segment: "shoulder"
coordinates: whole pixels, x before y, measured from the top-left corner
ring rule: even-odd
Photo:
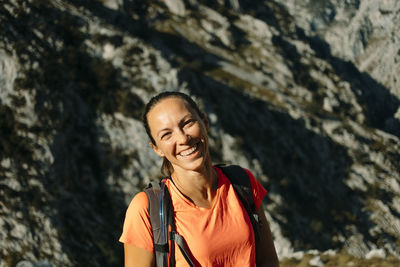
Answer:
[[[244,168],[243,168],[246,172],[248,175],[250,182],[253,197],[256,208],[257,209],[258,209],[263,199],[267,193],[266,189],[265,189],[262,185],[248,169]]]
[[[147,207],[148,205],[148,199],[146,193],[142,191],[142,192],[137,193],[132,200],[130,205],[136,205],[143,206]]]
[[[256,178],[251,171],[245,168],[243,168],[247,174],[249,178],[251,186],[253,189],[259,186],[261,186],[261,185],[257,179]]]
[[[129,205],[126,213],[128,214],[126,215],[133,213],[148,214],[148,200],[147,196],[145,192],[139,192],[134,196]]]
[[[251,194],[257,210],[262,200],[266,194],[267,192],[263,186],[261,184],[255,177],[252,172],[245,168],[235,165],[228,165],[231,166],[229,170],[233,171],[228,179],[232,182],[232,178],[235,179],[235,183],[239,185],[239,187],[245,187],[244,190],[246,192],[251,191]],[[243,175],[237,175],[233,173],[240,171],[242,172],[244,170],[247,175],[246,180],[245,181]]]
[[[127,209],[123,226],[123,231],[121,236],[119,240],[124,243],[128,244],[151,251],[153,250],[152,239],[152,234],[151,227],[150,218],[148,210],[148,201],[147,196],[145,192],[140,192],[134,196]]]
[[[256,179],[252,172],[249,170],[243,167],[242,166],[243,171],[244,169],[245,171],[249,177],[249,179],[253,180],[257,180]]]
[[[262,187],[261,183],[258,181],[251,171],[245,168],[243,168],[246,172],[249,178],[251,185],[251,186],[253,189],[253,190],[258,187]]]
[[[224,165],[218,166],[219,165],[215,166],[214,167],[219,175],[224,176],[230,180],[231,182],[235,182],[241,184],[244,178],[247,177],[250,182],[251,186],[253,186],[253,184],[257,182],[256,178],[254,176],[249,170],[238,165]]]

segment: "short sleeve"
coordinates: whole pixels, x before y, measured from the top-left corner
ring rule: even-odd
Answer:
[[[146,195],[144,192],[140,192],[133,198],[127,209],[124,222],[122,235],[119,240],[120,242],[128,244],[151,251],[153,251],[153,240],[152,231],[148,209],[148,200]]]
[[[249,176],[252,189],[252,191],[255,207],[256,205],[256,209],[258,209],[261,203],[267,192],[265,188],[258,182],[252,173],[248,170],[244,168],[248,175]]]

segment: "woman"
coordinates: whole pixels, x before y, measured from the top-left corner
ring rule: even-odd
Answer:
[[[175,92],[164,92],[152,98],[147,105],[143,117],[143,122],[150,140],[150,145],[157,154],[164,159],[162,169],[164,174],[170,178],[165,182],[170,193],[174,212],[176,231],[184,237],[196,266],[256,266],[279,266],[269,226],[265,216],[262,201],[266,193],[265,189],[257,182],[252,174],[246,170],[250,179],[253,197],[257,208],[257,213],[261,221],[261,237],[256,246],[252,227],[247,214],[240,203],[229,181],[219,168],[213,166],[210,157],[207,134],[209,127],[208,120],[191,98],[183,93]],[[127,210],[123,232],[119,241],[124,242],[125,258],[125,266],[154,266],[154,251],[151,228],[148,211],[148,199],[143,191],[134,197]],[[175,250],[176,266],[188,266],[179,250]]]

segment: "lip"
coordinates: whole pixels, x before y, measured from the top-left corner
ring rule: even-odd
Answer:
[[[197,157],[197,156],[200,151],[200,141],[196,143],[192,146],[187,149],[185,149],[181,151],[178,154],[177,152],[177,157],[181,158],[182,159],[191,159],[195,157]],[[194,147],[196,147],[196,149],[188,155],[187,156],[181,155],[181,153],[191,149]]]

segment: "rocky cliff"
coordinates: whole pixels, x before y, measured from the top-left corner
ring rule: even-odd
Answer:
[[[119,0],[85,1],[12,0],[0,3],[0,260],[0,266],[121,266],[123,262],[122,246],[118,241],[126,207],[132,197],[150,180],[159,177],[160,159],[151,151],[140,119],[141,109],[154,93],[166,90],[178,90],[192,94],[207,113],[211,124],[210,142],[213,161],[237,163],[252,170],[269,192],[265,203],[280,258],[291,267],[303,261],[306,265],[320,266],[333,261],[336,266],[344,266],[346,261],[363,265],[377,261],[380,266],[395,266],[400,256],[400,70],[399,21],[400,3],[394,0],[258,1],[223,0],[213,1],[180,0],[136,1]]]

